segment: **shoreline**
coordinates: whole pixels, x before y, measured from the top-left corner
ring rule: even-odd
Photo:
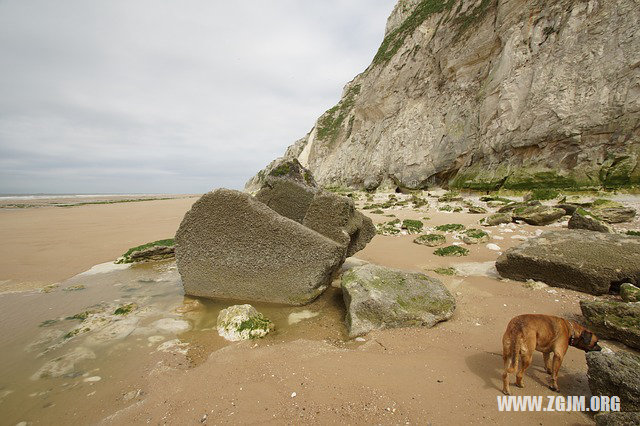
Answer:
[[[68,279],[98,264],[115,260],[130,248],[151,241],[172,237],[185,213],[196,200],[195,195],[184,198],[173,198],[166,200],[150,199],[143,202],[131,202],[83,205],[66,208],[47,206],[25,209],[0,209],[0,239],[4,242],[0,247],[0,291],[32,290]]]

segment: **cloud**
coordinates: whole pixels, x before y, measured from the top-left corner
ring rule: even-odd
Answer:
[[[0,188],[0,193],[151,192],[202,192],[218,186],[241,188],[246,180],[309,130],[317,117],[339,100],[343,85],[368,66],[383,36],[385,22],[395,0],[327,0],[320,2],[289,0],[230,2],[196,0],[138,1],[122,0],[95,2],[82,1],[7,0],[0,2]]]

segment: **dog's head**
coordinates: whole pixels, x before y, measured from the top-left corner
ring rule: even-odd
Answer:
[[[598,345],[598,337],[594,334],[588,330],[581,327],[580,334],[572,338],[570,342],[571,345],[586,352],[599,351],[603,349]]]

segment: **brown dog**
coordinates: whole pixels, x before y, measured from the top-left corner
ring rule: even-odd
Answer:
[[[558,390],[557,377],[565,354],[570,345],[588,352],[601,350],[597,336],[577,323],[560,317],[536,314],[527,314],[514,317],[509,323],[503,337],[503,360],[505,369],[503,373],[503,393],[510,395],[509,382],[509,374],[514,373],[518,366],[518,357],[522,363],[516,375],[516,386],[523,387],[523,376],[526,370],[530,366],[534,350],[543,352],[546,371],[551,375],[552,380],[551,389]]]

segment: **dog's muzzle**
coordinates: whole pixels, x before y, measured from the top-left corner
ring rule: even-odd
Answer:
[[[589,348],[588,352],[595,351],[600,351],[602,350],[602,346],[601,348],[598,344],[596,344],[591,348]]]

